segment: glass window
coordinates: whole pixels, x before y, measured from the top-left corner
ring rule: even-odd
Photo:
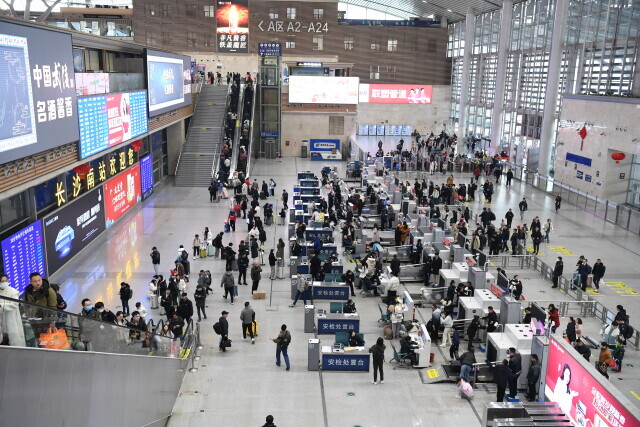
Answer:
[[[380,51],[380,44],[378,43],[371,43],[371,50],[378,51]]]
[[[195,17],[198,15],[197,12],[197,5],[193,4],[194,5],[187,5],[186,10],[186,16],[189,17]]]
[[[155,6],[154,4],[147,3],[144,5],[145,15],[148,16],[154,16],[156,15],[156,11]]]
[[[26,198],[26,192],[23,192],[0,201],[0,214],[2,229],[6,229],[15,225],[27,219]]]
[[[187,45],[190,47],[194,47],[198,46],[197,42],[198,36],[198,34],[194,32],[188,32],[187,39]]]
[[[155,46],[156,44],[156,33],[153,31],[147,31],[146,34],[146,44],[151,46]]]
[[[279,12],[277,8],[270,8],[269,11],[269,19],[275,19],[279,18]]]
[[[285,46],[286,48],[291,49],[295,49],[296,47],[296,42],[294,41],[286,41]]]
[[[329,135],[343,135],[344,133],[344,116],[329,116]]]
[[[317,50],[319,51],[323,50],[323,36],[321,35],[319,36],[313,36],[313,50]]]
[[[322,20],[323,18],[324,13],[324,9],[320,8],[321,9],[314,9],[313,11],[314,19],[317,20]]]
[[[296,19],[296,8],[287,8],[287,13],[286,15],[287,19]]]
[[[370,66],[370,78],[371,80],[375,80],[380,79],[379,68],[378,66]]]
[[[389,52],[393,52],[397,51],[397,40],[390,40],[392,39],[388,40],[388,50]]]
[[[344,40],[344,49],[347,50],[353,50],[354,48],[355,42],[353,37],[345,37]]]
[[[174,33],[170,32],[163,32],[162,35],[163,40],[162,44],[165,46],[171,46],[173,45],[172,34]]]
[[[205,17],[207,17],[211,18],[215,17],[215,7],[212,5],[205,5],[204,8],[204,13]]]
[[[171,14],[171,5],[169,4],[162,4],[162,16],[167,17],[169,17]]]

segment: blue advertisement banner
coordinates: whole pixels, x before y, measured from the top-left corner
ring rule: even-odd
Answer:
[[[369,354],[355,355],[349,355],[338,353],[322,354],[322,369],[325,371],[333,370],[334,371],[369,371],[370,367],[370,358]]]
[[[258,43],[258,56],[272,56],[276,57],[278,56],[282,56],[282,43]]]
[[[346,332],[352,329],[356,332],[359,332],[359,319],[350,320],[344,319],[326,319],[318,318],[317,323],[318,334],[334,334],[337,332]]]
[[[592,163],[592,159],[570,153],[566,153],[566,155],[565,159],[568,161],[574,162],[580,164],[590,167]]]
[[[319,152],[323,151],[328,152],[335,150],[340,151],[340,139],[310,139],[310,152]]]
[[[38,272],[44,277],[46,277],[46,266],[44,252],[44,238],[42,226],[42,221],[39,220],[3,240],[1,244],[4,273],[9,275],[10,285],[17,289],[21,295],[25,288],[29,283],[29,275],[34,272]]]
[[[140,159],[140,168],[141,190],[143,200],[149,197],[153,192],[154,185],[153,168],[153,159],[152,154],[150,154]]]
[[[349,299],[349,294],[350,290],[348,286],[313,286],[313,299],[322,300],[343,300],[345,301]]]

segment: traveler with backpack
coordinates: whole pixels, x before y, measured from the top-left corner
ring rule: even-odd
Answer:
[[[194,296],[194,300],[195,300],[199,323],[202,319],[202,315],[206,321],[207,318],[205,308],[206,298],[208,293],[203,284],[198,284],[195,291]]]
[[[160,259],[160,252],[156,249],[158,248],[154,246],[150,255],[152,262],[155,274],[156,275],[160,274],[159,273]]]
[[[233,263],[235,259],[236,252],[232,249],[233,243],[230,242],[226,248],[224,249],[225,253],[226,266],[225,270],[228,272],[233,270]]]
[[[212,181],[208,189],[210,196],[210,202],[213,203],[215,199],[216,203],[218,201],[217,198],[218,187],[216,183],[212,180]]]
[[[277,344],[276,353],[276,365],[281,367],[281,360],[280,355],[283,354],[287,372],[290,370],[290,363],[287,350],[289,345],[291,341],[291,335],[287,328],[286,324],[283,324],[277,338],[268,338]]]
[[[231,295],[231,304],[234,304],[234,289],[235,284],[233,275],[231,271],[226,271],[222,277],[221,283],[221,287],[224,287],[225,294],[224,292],[223,298],[226,300],[229,294]]]
[[[227,319],[229,313],[226,311],[222,311],[221,316],[216,324],[213,325],[214,332],[219,335],[220,335],[219,350],[226,353],[226,348],[231,346],[231,340],[228,339],[228,333],[229,327]]]
[[[184,274],[189,276],[190,272],[190,265],[188,257],[188,253],[184,247],[183,245],[180,245],[176,262],[179,262],[183,265],[184,269]]]
[[[132,291],[128,283],[122,282],[120,285],[119,295],[122,303],[123,313],[127,316],[130,314],[129,301],[132,297]]]

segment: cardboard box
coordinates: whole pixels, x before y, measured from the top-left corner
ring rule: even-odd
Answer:
[[[264,291],[256,291],[255,293],[254,291],[253,298],[255,300],[262,299],[266,299],[266,292]]]

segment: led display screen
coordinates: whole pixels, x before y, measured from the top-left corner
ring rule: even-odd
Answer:
[[[146,96],[146,91],[120,93],[82,98],[78,99],[78,110],[80,129],[80,158],[83,159],[111,147],[122,143],[147,132],[148,127]]]
[[[63,145],[78,140],[78,125],[71,38],[69,34],[0,22],[0,130],[0,163],[5,163]]]
[[[216,12],[216,25],[218,52],[243,53],[248,53],[249,15],[248,0],[230,0],[232,1],[219,0]]]
[[[99,187],[65,205],[55,212],[43,219],[44,225],[48,273],[53,274],[83,249],[105,230],[105,221],[103,188]]]
[[[46,277],[46,265],[44,251],[44,239],[41,220],[38,220],[2,241],[1,246],[4,271],[9,277],[10,285],[15,288],[22,294],[25,288],[29,283],[29,275],[34,272],[39,272],[41,276]]]
[[[292,76],[289,79],[289,102],[294,103],[313,103],[346,104],[358,104],[359,77],[330,77],[308,76]]]
[[[141,201],[140,164],[137,164],[108,181],[104,185],[105,196],[106,226],[109,227],[139,202]]]
[[[383,84],[361,84],[359,92],[359,103],[384,103],[407,104],[432,104],[432,85],[405,85]]]
[[[151,117],[192,104],[191,89],[191,57],[147,49],[146,54],[146,58],[148,89],[148,94],[149,116]]]
[[[153,159],[152,154],[150,154],[140,159],[140,171],[141,191],[143,200],[150,196],[153,192],[154,183],[153,170]]]
[[[76,92],[78,96],[83,96],[101,94],[107,94],[110,90],[109,73],[76,73],[75,76]]]
[[[593,376],[602,374],[595,371],[593,373],[584,368],[575,358],[582,357],[575,351],[566,349],[553,336],[550,340],[544,394],[550,401],[558,403],[560,407],[571,420],[573,425],[578,426],[617,427],[636,426],[640,425],[640,421],[625,409],[625,405],[612,396]],[[602,375],[602,379],[606,380]]]

